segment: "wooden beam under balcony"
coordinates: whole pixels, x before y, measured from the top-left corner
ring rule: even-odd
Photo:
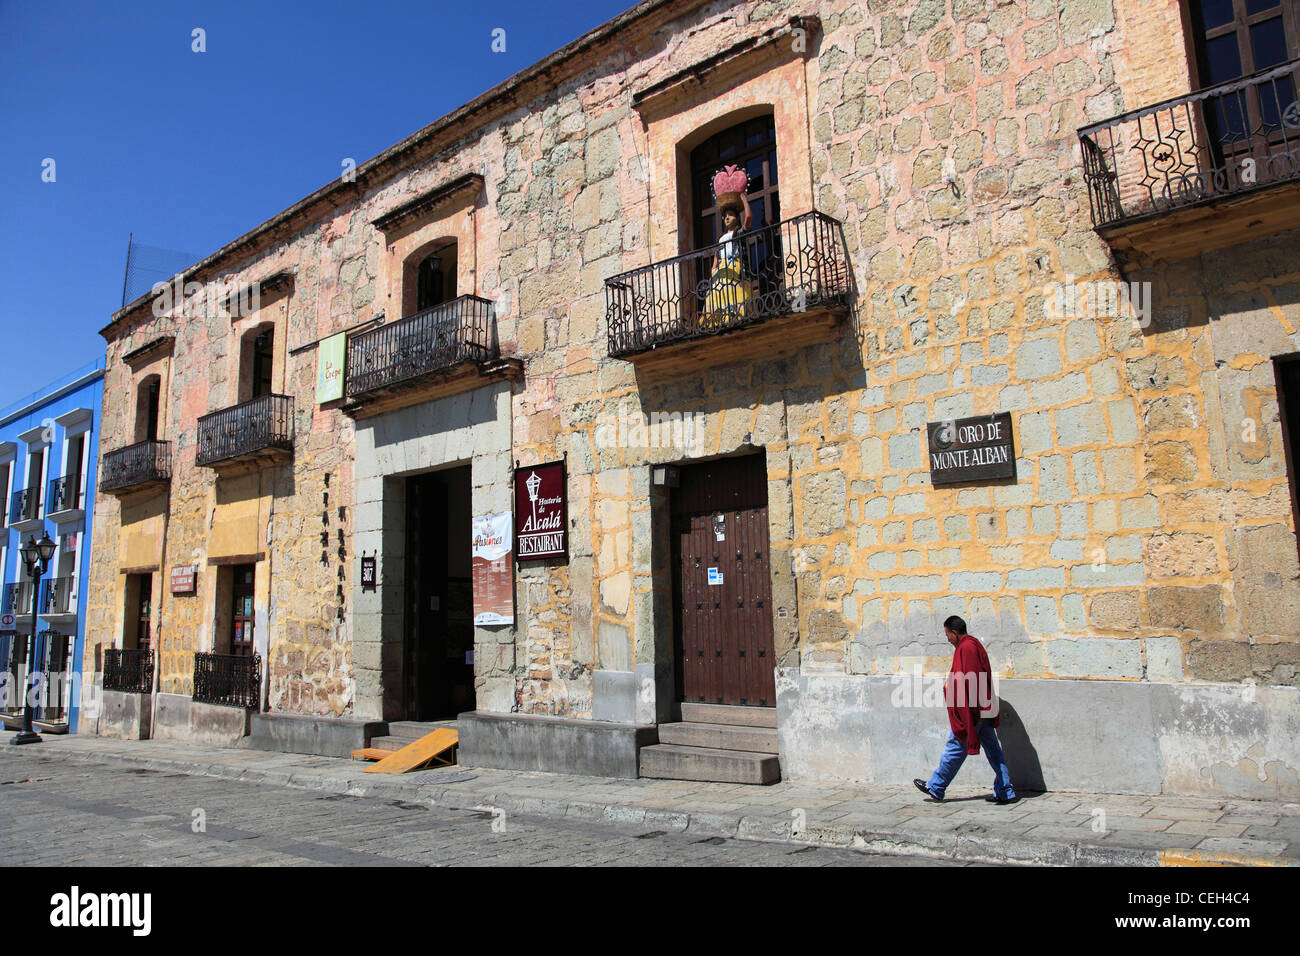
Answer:
[[[1164,214],[1097,228],[1097,232],[1109,245],[1124,268],[1144,268],[1159,263],[1181,260],[1289,230],[1300,229],[1300,183],[1299,179],[1266,191],[1227,197],[1215,203],[1176,210]]]
[[[784,357],[796,354],[813,345],[834,341],[842,335],[847,324],[848,307],[834,306],[783,315],[742,330],[732,330],[712,337],[675,342],[626,356],[626,360],[634,366],[639,377],[656,379],[687,375],[719,366]]]

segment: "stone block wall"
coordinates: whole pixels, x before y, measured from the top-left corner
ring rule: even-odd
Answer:
[[[626,24],[437,139],[390,180],[360,185],[309,224],[287,228],[241,263],[233,252],[222,267],[235,284],[290,270],[284,379],[295,398],[295,455],[261,494],[261,541],[272,565],[265,601],[270,707],[299,713],[371,716],[384,679],[383,652],[357,589],[357,553],[400,516],[383,479],[433,462],[377,463],[361,425],[314,400],[315,340],[400,308],[400,264],[374,219],[471,172],[485,184],[455,232],[475,266],[458,271],[466,291],[493,300],[502,353],[522,360],[526,374],[508,389],[508,446],[474,458],[475,504],[507,509],[509,467],[568,457],[570,560],[526,565],[517,574],[517,627],[482,639],[480,707],[591,718],[596,673],[653,675],[659,696],[669,691],[672,620],[649,465],[757,450],[767,458],[777,660],[811,675],[947,668],[942,618],[962,613],[1004,676],[1167,681],[1245,679],[1294,684],[1296,551],[1269,359],[1296,349],[1286,236],[1262,241],[1257,257],[1206,286],[1186,270],[1219,270],[1219,260],[1153,272],[1155,325],[1143,330],[1131,315],[1062,315],[1052,291],[1064,283],[1119,279],[1108,249],[1092,229],[1075,128],[1185,88],[1183,48],[1175,0],[951,0],[835,2],[813,11],[790,0],[672,5]],[[842,222],[860,296],[843,337],[765,359],[652,381],[608,354],[603,281],[673,249],[682,211],[664,192],[677,186],[691,127],[730,86],[704,78],[655,106],[670,119],[647,121],[632,97],[751,39],[793,44],[790,16],[818,14],[820,26],[804,20],[807,46],[772,60],[737,52],[734,82],[762,91],[767,70],[798,71],[807,102],[784,101],[776,149],[791,192]],[[120,356],[159,335],[176,334],[164,430],[175,443],[163,573],[175,564],[204,564],[218,506],[212,472],[194,467],[194,419],[226,402],[230,319],[155,318],[143,309],[110,334],[104,434],[125,434],[133,424],[132,374]],[[1017,450],[1017,480],[935,488],[929,480],[923,426],[931,420],[1010,411]],[[188,654],[211,638],[212,594],[160,599],[163,691],[184,693]],[[100,497],[89,642],[111,643],[121,626],[117,499]],[[618,434],[618,420],[652,414],[688,416],[693,432],[662,444]],[[1244,418],[1258,419],[1261,447],[1239,448],[1232,438]],[[437,419],[410,423],[411,436],[445,430]]]

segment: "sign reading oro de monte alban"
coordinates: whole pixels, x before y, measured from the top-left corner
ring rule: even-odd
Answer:
[[[927,424],[927,444],[932,484],[938,484],[1015,477],[1015,453],[1010,413],[1003,412],[985,416],[934,422]]]
[[[565,461],[554,462],[515,469],[515,507],[517,535],[517,560],[567,556],[567,509]]]

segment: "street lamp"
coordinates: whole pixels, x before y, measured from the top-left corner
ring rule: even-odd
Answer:
[[[27,656],[31,665],[35,665],[36,636],[40,581],[56,550],[56,545],[44,530],[42,538],[39,542],[30,534],[27,544],[20,548],[20,553],[33,587],[31,639]],[[30,678],[34,666],[28,666],[27,684],[24,688],[24,707],[23,730],[13,737],[10,744],[19,745],[42,742],[42,738],[33,729],[33,707]]]

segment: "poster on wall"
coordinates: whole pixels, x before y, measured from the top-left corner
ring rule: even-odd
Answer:
[[[322,340],[318,345],[318,366],[317,399],[318,405],[343,398],[344,390],[344,367],[346,348],[346,333],[340,333]]]
[[[565,462],[561,461],[515,469],[515,509],[518,540],[517,560],[567,556],[567,508],[565,478]]]
[[[511,512],[480,516],[472,518],[472,577],[474,625],[512,624],[514,620],[513,595],[513,525]]]

